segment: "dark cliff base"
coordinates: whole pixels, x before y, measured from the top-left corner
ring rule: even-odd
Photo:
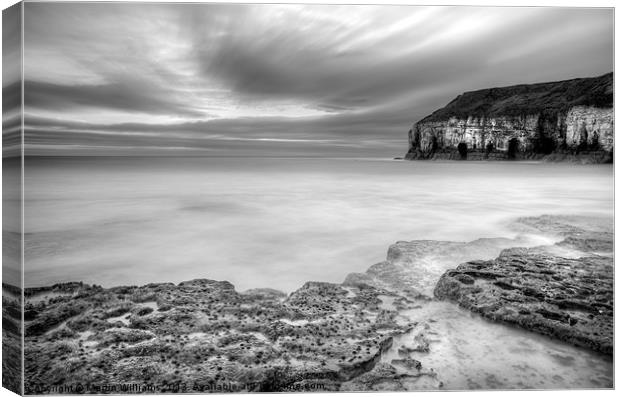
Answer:
[[[612,228],[589,220],[545,216],[519,220],[519,228],[562,236],[558,244],[528,249],[507,249],[494,261],[470,261],[497,249],[515,246],[515,239],[481,239],[468,243],[433,241],[400,242],[390,247],[387,260],[370,267],[367,272],[350,274],[342,284],[310,282],[289,295],[269,289],[256,289],[240,293],[229,282],[207,280],[104,288],[75,282],[25,290],[25,389],[28,394],[75,392],[106,393],[167,392],[403,390],[440,389],[448,379],[442,377],[441,368],[432,369],[424,362],[437,343],[459,343],[437,340],[436,321],[430,317],[411,320],[410,314],[437,303],[436,299],[447,299],[492,320],[501,321],[609,355],[613,349]],[[440,274],[424,265],[428,260],[453,263],[456,268]],[[496,383],[492,379],[485,385],[473,382],[460,388],[515,388],[519,385]],[[438,280],[433,297],[422,280]],[[16,317],[8,309],[3,311],[3,319]],[[613,387],[607,380],[595,387]],[[135,384],[138,389],[119,389]]]
[[[446,149],[438,150],[434,152],[426,154],[419,151],[410,151],[405,156],[405,160],[459,160],[482,161],[517,161],[521,160],[551,162],[563,162],[585,164],[613,164],[613,153],[599,150],[571,151],[559,151],[548,154],[538,153],[522,153],[510,154],[506,152],[478,150],[468,150],[467,153],[462,153],[455,149]]]

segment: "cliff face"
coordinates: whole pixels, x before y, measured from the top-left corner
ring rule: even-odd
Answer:
[[[570,158],[586,158],[593,162],[610,162],[613,156],[613,73],[594,78],[578,79],[557,82],[487,89],[462,94],[447,105],[416,123],[409,132],[409,149],[406,159],[538,159],[547,157],[557,159]]]

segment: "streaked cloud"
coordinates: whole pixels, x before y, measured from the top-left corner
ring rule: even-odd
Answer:
[[[258,151],[262,154],[306,153],[311,155],[347,153],[402,155],[410,125],[464,91],[494,86],[601,75],[613,69],[613,13],[611,9],[545,8],[288,5],[101,3],[26,3],[25,23],[26,141],[33,154],[74,153],[84,148],[85,153],[154,153],[167,147],[195,149],[201,153],[235,154]]]
[[[166,90],[135,78],[128,78],[123,81],[119,80],[113,83],[96,85],[61,85],[52,83],[27,80],[24,88],[25,96],[25,102],[29,107],[40,108],[62,112],[66,109],[77,108],[94,108],[100,111],[113,110],[123,110],[130,109],[136,113],[171,114],[190,117],[199,117],[205,114],[181,102],[177,103],[173,98],[168,98]]]

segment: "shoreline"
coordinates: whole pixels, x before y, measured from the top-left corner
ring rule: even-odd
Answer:
[[[163,283],[105,288],[78,283],[63,283],[52,286],[26,289],[26,346],[27,378],[31,391],[36,382],[54,384],[57,371],[47,371],[68,361],[111,369],[118,362],[144,360],[158,382],[169,377],[190,382],[212,373],[211,383],[226,379],[241,388],[239,373],[253,374],[254,390],[271,391],[295,389],[320,379],[325,390],[371,390],[377,385],[387,382],[396,390],[431,390],[456,388],[442,375],[442,368],[426,367],[426,359],[432,360],[435,342],[432,332],[444,332],[432,311],[436,304],[458,316],[458,304],[486,318],[522,328],[609,354],[606,343],[583,343],[592,332],[582,317],[580,332],[567,333],[571,338],[562,337],[558,332],[566,328],[548,307],[540,316],[530,310],[531,320],[518,322],[497,314],[463,302],[473,284],[485,287],[488,277],[478,277],[474,282],[458,274],[472,272],[464,267],[482,263],[473,259],[490,255],[485,253],[506,250],[514,241],[498,239],[481,239],[465,243],[430,241],[399,242],[391,246],[386,261],[373,265],[364,273],[351,273],[342,283],[308,282],[290,294],[270,289],[257,288],[238,293],[229,282],[200,279],[175,284]],[[543,216],[522,219],[524,227],[564,235],[564,239],[553,246],[532,248],[510,253],[520,261],[542,256],[564,259],[559,255],[578,252],[599,257],[593,250],[610,249],[609,236],[604,231],[582,229],[588,223],[581,218],[575,225],[571,217]],[[439,254],[458,262],[424,274],[413,264],[424,259],[425,253]],[[70,366],[68,377],[92,383],[92,375],[79,367]],[[440,278],[431,291],[420,287],[420,278]],[[194,358],[184,363],[174,360],[178,353],[189,349]],[[503,299],[494,289],[482,290],[487,299]],[[116,381],[129,381],[137,369],[127,374],[118,373]],[[496,278],[510,278],[511,274],[501,274],[494,268]],[[487,262],[492,265],[507,254],[503,253]],[[50,358],[40,363],[34,358],[52,354]],[[404,339],[406,344],[394,347],[394,341]],[[498,325],[496,332],[513,332]],[[604,262],[600,268],[603,273],[609,268]],[[480,326],[482,319],[474,321],[472,327]],[[601,256],[598,261],[614,261]],[[579,260],[574,260],[571,265],[579,266]],[[607,321],[606,315],[596,320]]]
[[[553,152],[548,154],[526,153],[521,153],[517,158],[508,158],[507,153],[499,152],[494,152],[488,153],[482,150],[471,151],[463,158],[461,154],[455,149],[434,152],[430,154],[426,154],[419,152],[407,152],[404,157],[395,159],[411,161],[436,161],[501,162],[534,163],[538,164],[553,163],[563,163],[584,165],[605,164],[613,165],[614,159],[613,152],[602,151],[584,152]]]

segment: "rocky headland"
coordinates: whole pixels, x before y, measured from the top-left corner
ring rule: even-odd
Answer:
[[[613,161],[614,116],[613,109],[613,73],[593,78],[581,78],[564,81],[485,89],[463,93],[445,106],[414,124],[409,131],[409,149],[405,157],[410,160],[419,159],[479,160],[515,160],[522,159],[556,161],[569,161],[585,163],[604,163]]]
[[[364,273],[350,274],[343,283],[309,282],[288,295],[271,289],[255,289],[239,293],[229,282],[200,279],[176,284],[168,283],[107,288],[75,282],[25,290],[25,393],[57,393],[59,389],[94,393],[272,391],[416,390],[545,387],[614,387],[610,372],[613,337],[612,223],[571,217],[547,216],[521,219],[513,225],[521,234],[536,233],[555,236],[555,243],[531,248],[516,248],[526,243],[526,237],[483,239],[467,242],[427,241],[398,242],[389,248],[387,260],[371,267]],[[517,378],[497,378],[497,374],[476,369],[476,361],[485,360],[498,337],[468,341],[467,327],[476,335],[491,327],[496,334],[518,339],[519,349],[531,340],[542,344],[554,362],[542,364],[554,374],[535,384],[531,373],[537,361],[525,354],[525,364],[511,363]],[[564,343],[535,339],[533,332],[589,349],[577,352],[596,373],[579,374],[579,370],[560,376],[576,359]],[[18,313],[11,313],[5,297],[3,328],[14,326],[19,335]],[[482,358],[459,356],[469,345],[478,347]],[[494,325],[485,319],[520,327],[522,334],[513,334],[510,326]],[[454,322],[463,329],[454,336]],[[469,315],[457,305],[477,314]],[[446,353],[448,347],[456,353]]]

